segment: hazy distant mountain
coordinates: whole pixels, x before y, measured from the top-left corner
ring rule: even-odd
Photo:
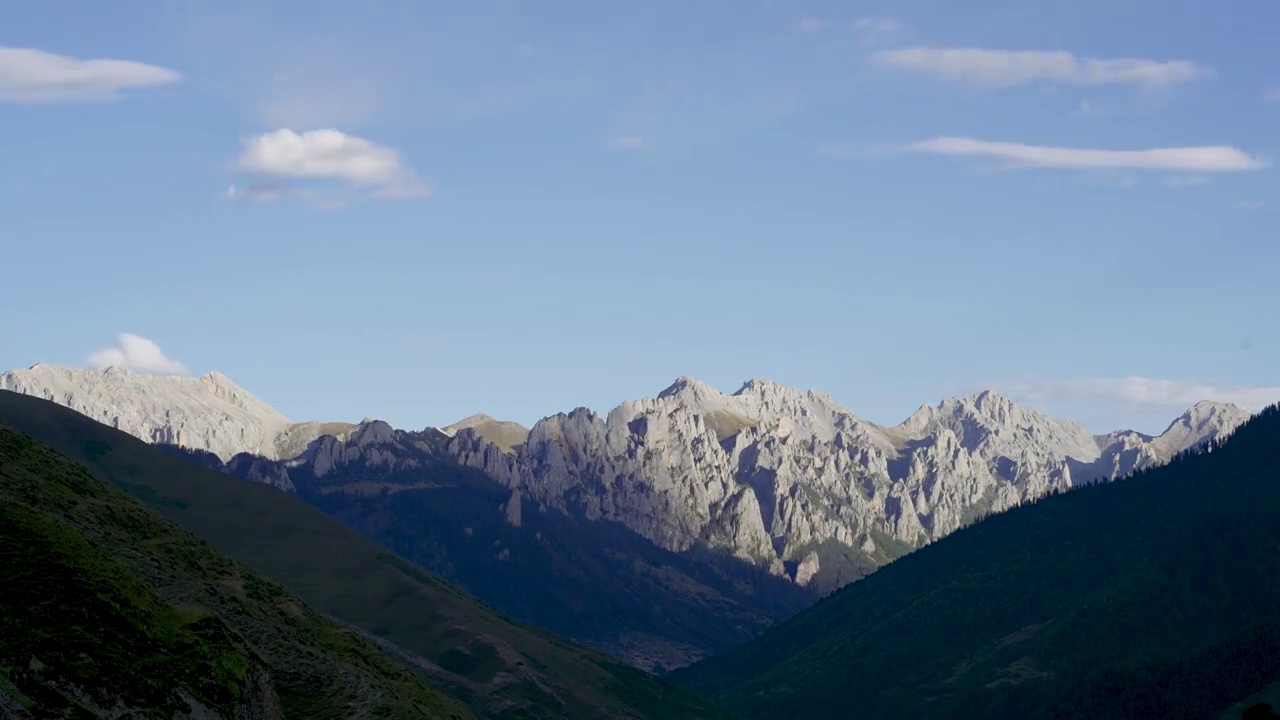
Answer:
[[[1250,416],[1243,407],[1213,402],[1198,403],[1156,437],[1126,430],[1094,437],[1073,421],[1055,419],[988,391],[923,407],[898,426],[884,427],[859,418],[824,393],[799,390],[763,380],[751,380],[729,395],[691,378],[681,378],[654,398],[623,403],[602,418],[584,407],[540,420],[531,430],[479,414],[443,429],[399,435],[384,423],[364,427],[355,443],[355,425],[290,422],[216,372],[198,379],[142,375],[118,369],[80,370],[39,366],[0,375],[0,387],[53,400],[147,440],[209,451],[228,462],[240,453],[305,463],[316,480],[347,459],[361,457],[362,477],[376,483],[381,475],[396,474],[398,487],[413,470],[415,446],[428,437],[458,463],[479,469],[511,492],[509,507],[550,509],[586,519],[615,521],[669,551],[684,552],[700,547],[723,551],[822,592],[837,587],[904,553],[952,532],[977,518],[1066,487],[1114,477],[1165,462],[1179,451],[1224,436]],[[239,474],[290,489],[288,473],[245,457]],[[387,447],[409,442],[399,455]],[[377,445],[372,456],[360,448]]]

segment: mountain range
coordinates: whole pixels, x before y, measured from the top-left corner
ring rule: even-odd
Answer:
[[[529,429],[480,414],[441,429],[401,430],[371,419],[356,423],[293,422],[216,372],[200,378],[147,375],[116,368],[86,370],[40,365],[0,375],[0,388],[54,401],[149,442],[177,448],[207,466],[295,493],[357,530],[475,593],[504,611],[613,653],[641,667],[675,668],[755,636],[822,596],[983,517],[1062,490],[1160,465],[1181,452],[1223,438],[1250,416],[1242,407],[1205,401],[1190,408],[1157,437],[1126,430],[1094,436],[1072,421],[1055,419],[989,391],[924,406],[899,425],[887,427],[863,420],[824,394],[753,379],[729,395],[691,378],[681,378],[653,398],[622,403],[603,417],[584,407],[542,419]]]
[[[445,452],[512,490],[511,507],[532,502],[565,510],[575,503],[588,519],[616,520],[667,550],[684,551],[699,544],[721,549],[805,584],[823,574],[820,548],[834,543],[859,561],[875,564],[948,534],[980,515],[1003,510],[1055,488],[1114,478],[1168,461],[1176,453],[1226,435],[1251,415],[1242,407],[1209,401],[1197,403],[1156,437],[1128,430],[1093,436],[1073,421],[1056,419],[987,391],[921,408],[900,424],[889,428],[863,420],[821,392],[799,390],[763,380],[749,380],[734,394],[724,394],[695,379],[682,377],[654,398],[623,403],[602,417],[583,407],[542,419],[530,430],[480,414],[427,434],[446,437]],[[294,423],[217,372],[198,378],[146,375],[118,368],[84,370],[39,364],[0,375],[0,388],[45,398],[151,442],[209,451],[227,463],[239,455],[314,463],[316,477],[352,456],[350,437],[364,425],[357,447],[377,436],[388,440],[396,433],[383,423]]]
[[[81,707],[93,718],[129,710],[141,717],[405,716],[706,718],[843,717],[1207,718],[1254,717],[1280,698],[1280,608],[1275,563],[1280,407],[1251,418],[1241,407],[1197,403],[1157,437],[1126,431],[1096,436],[986,391],[922,408],[897,427],[863,422],[824,395],[756,380],[730,396],[684,377],[653,399],[625,403],[603,417],[581,408],[524,428],[479,414],[443,429],[400,430],[378,421],[292,424],[223,377],[181,378],[39,366],[1,377],[0,411],[0,561],[27,581],[0,617],[0,717],[27,719],[26,708]],[[714,708],[644,673],[520,621],[574,637],[666,677],[717,704]],[[76,600],[89,586],[115,635],[84,634]],[[355,695],[308,693],[353,672]],[[148,684],[143,669],[158,661],[166,672]],[[766,528],[767,548],[750,545],[756,526]],[[499,613],[419,567],[460,584]]]

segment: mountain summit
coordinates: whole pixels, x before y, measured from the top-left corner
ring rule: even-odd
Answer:
[[[342,434],[343,428],[313,423],[294,423],[219,372],[211,372],[199,378],[185,376],[145,374],[114,366],[100,369],[78,369],[38,363],[27,369],[0,373],[0,388],[47,399],[149,442],[193,448],[214,453],[225,461],[242,452],[273,459],[292,457],[320,434]]]

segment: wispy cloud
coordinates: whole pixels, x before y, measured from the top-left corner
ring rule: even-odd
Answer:
[[[636,136],[621,136],[609,140],[607,144],[611,148],[616,150],[635,151],[651,150],[654,146],[643,138]]]
[[[156,374],[183,375],[189,374],[187,367],[181,362],[167,356],[154,341],[131,333],[121,333],[117,339],[117,345],[92,352],[85,362],[93,368],[120,367],[139,372]]]
[[[1125,84],[1149,87],[1166,87],[1198,80],[1210,74],[1208,69],[1190,61],[1180,60],[1166,61],[1132,58],[1103,59],[1081,58],[1064,51],[1012,51],[975,48],[948,48],[914,47],[876,52],[872,57],[877,64],[897,69],[931,76],[942,80],[995,88],[1007,87],[1037,82],[1046,82],[1085,86]]]
[[[371,191],[374,196],[389,199],[423,197],[430,194],[430,186],[406,166],[397,152],[364,139],[346,134],[334,129],[316,130],[300,133],[287,129],[279,129],[247,140],[242,154],[236,162],[236,169],[258,176],[277,180],[324,180],[340,182],[358,189]],[[296,192],[277,182],[268,181],[251,185],[244,189],[234,186],[227,192],[230,199],[271,200]]]
[[[1264,99],[1270,102],[1280,102],[1280,87],[1275,87],[1264,93]]]
[[[173,70],[139,62],[115,59],[80,59],[29,48],[0,47],[0,100],[21,103],[39,103],[113,99],[125,90],[165,86],[180,82],[183,76]]]
[[[1223,172],[1256,170],[1267,166],[1269,162],[1229,146],[1202,146],[1123,150],[1042,146],[954,137],[939,137],[910,144],[907,151],[939,155],[981,157],[1005,161],[1012,167],[1031,167],[1080,170],[1087,169],[1110,169]]]
[[[1209,400],[1232,403],[1257,411],[1280,400],[1280,386],[1243,386],[1199,380],[1172,380],[1130,376],[1118,378],[1085,378],[1039,381],[1007,384],[999,388],[1015,399],[1033,402],[1068,401],[1134,409],[1145,409],[1180,412],[1200,401]]]
[[[1232,205],[1235,209],[1245,211],[1254,211],[1264,209],[1266,205],[1264,200],[1253,198],[1248,199],[1238,199],[1233,201]]]

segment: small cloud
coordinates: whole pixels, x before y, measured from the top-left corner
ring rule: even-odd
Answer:
[[[1266,205],[1264,200],[1259,199],[1237,199],[1231,204],[1235,209],[1245,211],[1255,211],[1264,209]]]
[[[1208,400],[1231,403],[1256,411],[1280,400],[1280,387],[1231,385],[1208,381],[1155,379],[1137,376],[1119,378],[1087,378],[1041,381],[1011,384],[1000,388],[1015,399],[1036,402],[1070,401],[1136,409],[1148,409],[1179,412],[1201,401]]]
[[[1169,187],[1191,187],[1205,185],[1211,183],[1212,179],[1203,175],[1176,175],[1165,178],[1162,183]]]
[[[80,59],[29,48],[0,47],[0,100],[19,103],[69,102],[79,100],[102,100],[116,98],[123,90],[164,86],[180,82],[183,77],[174,70],[138,62],[114,59]]]
[[[259,176],[277,180],[252,184],[243,189],[233,185],[226,196],[230,199],[269,200],[289,195],[310,196],[305,191],[287,188],[278,180],[330,180],[370,191],[373,196],[385,199],[420,198],[430,194],[431,187],[410,170],[394,150],[332,129],[317,130],[300,133],[287,129],[281,129],[246,140],[244,151],[236,162],[237,169]]]
[[[1264,95],[1264,99],[1270,102],[1280,102],[1280,87],[1269,89]]]
[[[951,156],[977,156],[1008,161],[1013,168],[1030,167],[1061,169],[1098,169],[1163,170],[1205,172],[1227,172],[1256,170],[1267,166],[1269,162],[1229,146],[1202,146],[1124,150],[1040,146],[1009,142],[997,142],[955,137],[939,137],[913,143],[906,148],[911,152]]]
[[[859,44],[865,47],[879,46],[891,43],[900,38],[904,31],[904,26],[897,20],[885,17],[862,17],[854,23],[852,29],[858,39]]]
[[[89,355],[86,361],[88,365],[95,368],[118,367],[144,373],[174,375],[186,375],[190,372],[183,363],[166,356],[156,343],[148,339],[129,333],[120,333],[117,346],[98,350]]]
[[[618,150],[637,151],[650,150],[653,146],[642,138],[637,136],[623,136],[608,140],[609,147]]]
[[[941,80],[994,88],[1010,87],[1039,81],[1084,86],[1124,84],[1154,88],[1186,83],[1206,77],[1211,71],[1190,61],[1161,61],[1133,58],[1102,59],[1080,58],[1064,51],[1010,51],[975,48],[945,48],[916,47],[876,52],[872,61],[887,67],[932,76]]]

